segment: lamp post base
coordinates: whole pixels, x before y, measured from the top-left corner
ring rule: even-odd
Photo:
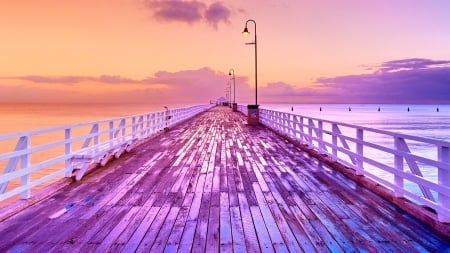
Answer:
[[[247,108],[248,108],[247,119],[247,124],[253,126],[255,126],[259,124],[259,105],[248,105]]]
[[[237,112],[237,103],[233,103],[232,106],[232,110],[233,112]]]

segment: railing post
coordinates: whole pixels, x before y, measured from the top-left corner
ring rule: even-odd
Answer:
[[[304,127],[304,117],[302,116],[300,116],[299,123],[299,132],[300,134],[299,139],[300,137],[300,142],[301,144],[304,143],[305,136]]]
[[[30,158],[31,154],[29,152],[30,146],[31,148],[30,141],[30,136],[26,136],[25,138],[24,149],[28,150],[27,151],[26,154],[22,155],[20,159],[21,167],[21,169],[25,169],[29,167],[30,167],[31,160]],[[29,184],[30,182],[30,174],[26,174],[21,177],[21,186],[25,186]],[[28,189],[21,193],[21,199],[27,199],[31,197],[31,191],[32,190]]]
[[[67,128],[66,130],[65,128],[65,142],[66,140],[65,147],[65,155],[69,155],[72,153],[72,149],[71,132],[71,128]],[[72,176],[71,165],[72,167],[70,159],[72,158],[67,158],[65,161],[65,177],[70,177]]]
[[[114,144],[113,141],[114,143],[114,121],[111,120],[109,123],[109,144],[110,148],[112,148]]]
[[[142,114],[140,117],[139,115],[138,125],[136,129],[136,132],[137,130],[139,136],[142,138],[144,134],[144,117]]]
[[[290,115],[289,113],[288,117],[289,123],[289,134],[292,139],[295,139],[295,130],[294,119],[294,115]]]
[[[321,121],[318,121],[318,129],[319,127],[318,134],[318,147],[319,153],[324,153],[324,148],[323,131],[323,121],[319,120]]]
[[[450,187],[450,172],[449,168],[438,168],[438,184],[446,187]],[[446,146],[439,146],[438,149],[438,161],[439,161],[443,163],[450,164],[450,147]],[[444,194],[445,193],[440,193],[439,192],[438,197],[439,204],[448,210],[450,210],[450,198],[449,196]],[[450,222],[450,216],[441,214],[438,211],[438,217],[439,221],[444,222]]]
[[[145,134],[145,138],[149,137],[151,131],[150,130],[150,114],[147,114],[146,117],[146,127]]]
[[[310,147],[313,147],[313,130],[314,126],[313,121],[312,119],[308,119],[308,129],[309,139],[309,143]]]
[[[401,151],[401,138],[399,137],[395,137],[394,141],[395,151],[397,151],[394,158],[394,164],[396,173],[394,175],[394,182],[397,187],[401,189],[402,190],[394,189],[394,193],[396,197],[403,197],[404,179],[396,172],[401,172],[404,170],[404,166],[403,156],[399,155],[398,152]]]
[[[356,171],[356,175],[363,175],[364,173],[363,168],[363,155],[364,157],[363,150],[363,129],[359,128],[357,130],[356,136],[357,134],[356,152],[358,156],[356,165],[357,167]]]
[[[298,135],[299,131],[298,127],[299,128],[298,116],[296,115],[294,115],[293,118],[293,122],[294,136],[294,140],[299,140],[300,137]]]
[[[290,136],[290,127],[289,114],[285,113],[283,115],[283,119],[284,131],[286,135],[286,136]]]
[[[136,137],[136,118],[134,115],[132,118],[132,138],[135,139]]]
[[[337,147],[338,143],[337,144],[338,136],[337,136],[339,132],[338,129],[338,127],[336,123],[332,123],[332,142],[333,146],[332,149],[332,153],[333,159],[337,161],[338,159]]]
[[[97,123],[95,123],[95,130],[94,134],[95,132],[94,139],[94,144],[96,148],[95,147],[95,152],[98,152],[99,136],[99,124]]]
[[[156,113],[152,113],[151,116],[151,134],[154,134],[156,131]]]

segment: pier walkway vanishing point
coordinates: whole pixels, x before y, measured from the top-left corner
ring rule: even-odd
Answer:
[[[435,233],[432,228],[422,223],[385,200],[309,155],[285,139],[263,126],[247,126],[243,114],[231,112],[229,108],[215,107],[142,144],[130,153],[84,176],[79,182],[75,182],[36,204],[0,222],[0,252],[220,252],[441,252],[450,250],[450,240]]]

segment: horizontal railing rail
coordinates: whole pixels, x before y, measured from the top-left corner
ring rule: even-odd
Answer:
[[[19,194],[22,199],[31,198],[31,190],[35,187],[40,186],[58,178],[67,177],[72,177],[79,168],[81,172],[77,176],[78,181],[89,166],[104,165],[114,156],[118,158],[123,152],[129,151],[136,144],[178,123],[209,109],[215,105],[200,105],[187,108],[174,109],[157,112],[98,121],[16,133],[0,135],[0,202]]]
[[[405,197],[419,204],[433,208],[438,213],[438,219],[443,222],[450,222],[450,143],[439,140],[414,136],[354,125],[264,109],[260,109],[260,123],[277,132],[299,143],[307,146],[355,170],[357,175],[363,175],[393,191],[396,197]],[[245,107],[239,107],[240,111],[246,113]]]

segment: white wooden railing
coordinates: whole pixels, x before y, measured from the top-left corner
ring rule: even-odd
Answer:
[[[242,113],[246,116],[247,116],[248,111],[247,106],[238,104],[237,106],[237,110]]]
[[[371,179],[393,191],[396,197],[405,197],[419,204],[431,207],[437,212],[439,221],[450,222],[450,143],[434,139],[419,137],[359,126],[303,116],[263,109],[260,109],[260,123],[283,135],[297,142],[308,146],[355,170],[356,174],[365,176]],[[246,114],[248,109],[241,105],[238,110]],[[378,140],[383,140],[381,144]]]
[[[166,128],[174,125],[214,106],[215,105],[201,105],[193,107],[161,111],[145,114],[58,127],[10,134],[0,135],[0,174],[0,202],[4,200],[19,194],[24,199],[30,198],[32,188],[46,184],[50,181],[64,176],[71,177],[76,169],[85,169],[89,166],[94,166],[98,164],[105,165],[114,155],[117,159],[123,152],[128,151],[136,144],[158,133]],[[77,176],[80,180],[84,171]]]

